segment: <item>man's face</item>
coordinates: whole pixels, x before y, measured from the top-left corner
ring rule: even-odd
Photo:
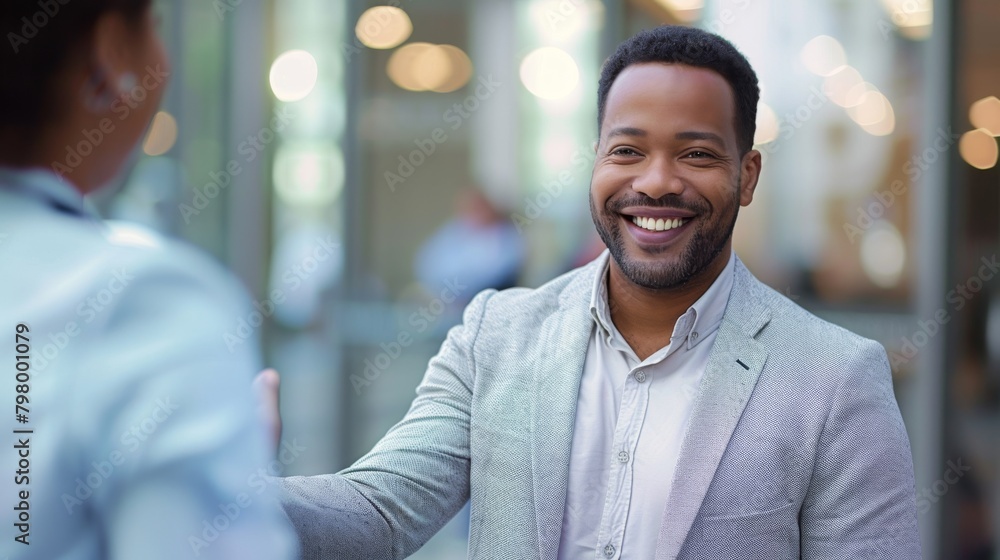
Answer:
[[[732,90],[724,78],[712,70],[677,64],[645,63],[629,66],[619,74],[608,94],[591,185],[590,204],[594,224],[621,271],[632,283],[652,290],[679,287],[705,271],[719,272],[728,260],[731,235],[739,208],[750,203],[760,169],[760,154],[754,150],[741,157],[735,127],[735,105]]]

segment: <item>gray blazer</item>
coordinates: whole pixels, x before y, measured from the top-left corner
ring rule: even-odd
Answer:
[[[885,350],[877,343],[820,320],[761,283],[738,260],[732,292],[692,412],[658,538],[656,560],[845,559],[866,558],[912,560],[920,558],[911,452],[894,394]],[[463,324],[451,330],[439,353],[432,359],[408,414],[365,456],[340,474],[280,479],[285,492],[283,504],[301,539],[305,559],[402,559],[420,547],[471,498],[470,559],[555,559],[563,523],[570,452],[580,380],[593,322],[589,309],[592,284],[605,255],[538,288],[482,292],[466,307]]]

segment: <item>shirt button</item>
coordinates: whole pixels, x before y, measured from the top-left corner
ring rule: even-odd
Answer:
[[[642,371],[639,371],[634,373],[634,377],[637,382],[639,383],[643,383],[646,379],[646,373]]]
[[[696,331],[692,332],[691,335],[690,334],[692,341],[696,341],[698,339],[699,335],[700,334]]]
[[[604,554],[607,558],[611,558],[615,555],[616,549],[613,545],[609,543],[605,546],[603,550]]]
[[[629,459],[629,454],[627,451],[623,450],[618,453],[618,459],[620,463],[627,463]]]

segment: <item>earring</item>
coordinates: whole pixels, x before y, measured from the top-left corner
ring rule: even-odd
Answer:
[[[114,90],[107,85],[105,73],[97,69],[90,77],[84,85],[82,93],[83,102],[86,108],[97,115],[109,110],[113,105],[115,98],[131,94],[134,89],[138,84],[138,80],[135,74],[131,72],[123,73],[116,82]]]
[[[130,94],[139,83],[135,74],[131,72],[126,72],[119,77],[118,84],[118,90],[121,95]]]
[[[102,71],[96,70],[90,77],[84,85],[81,94],[84,106],[93,113],[100,114],[108,110],[113,102],[113,93],[105,85],[105,78]]]

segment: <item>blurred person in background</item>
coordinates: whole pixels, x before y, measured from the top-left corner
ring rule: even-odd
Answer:
[[[752,148],[760,86],[748,60],[725,39],[698,29],[668,26],[642,32],[623,43],[603,66],[597,93],[599,140],[589,193],[593,222],[608,250],[590,263],[535,289],[487,290],[476,296],[429,365],[409,411],[369,453],[339,474],[283,478],[285,510],[294,523],[307,558],[381,559],[406,557],[419,548],[471,499],[468,556],[477,559],[791,559],[870,558],[905,560],[921,558],[912,459],[908,438],[894,395],[887,354],[879,344],[817,318],[755,278],[732,251],[732,233],[741,207],[751,204],[763,164],[760,152]]]
[[[8,408],[0,464],[6,473],[0,486],[1,557],[21,560],[100,559],[286,559],[294,553],[294,538],[256,473],[268,461],[268,445],[248,381],[259,368],[255,343],[226,346],[224,335],[249,309],[240,286],[209,259],[176,243],[139,229],[109,227],[89,210],[84,198],[120,173],[145,132],[165,90],[170,72],[150,0],[7,0],[0,6],[0,77],[0,327],[3,331],[0,359],[5,372],[0,397]]]
[[[449,307],[459,314],[474,295],[485,289],[504,289],[516,286],[526,255],[525,241],[512,221],[479,188],[471,187],[461,192],[456,201],[456,215],[433,234],[420,248],[415,259],[415,274],[425,291],[433,298],[445,291],[459,292]],[[463,287],[459,290],[453,289],[456,284]]]

